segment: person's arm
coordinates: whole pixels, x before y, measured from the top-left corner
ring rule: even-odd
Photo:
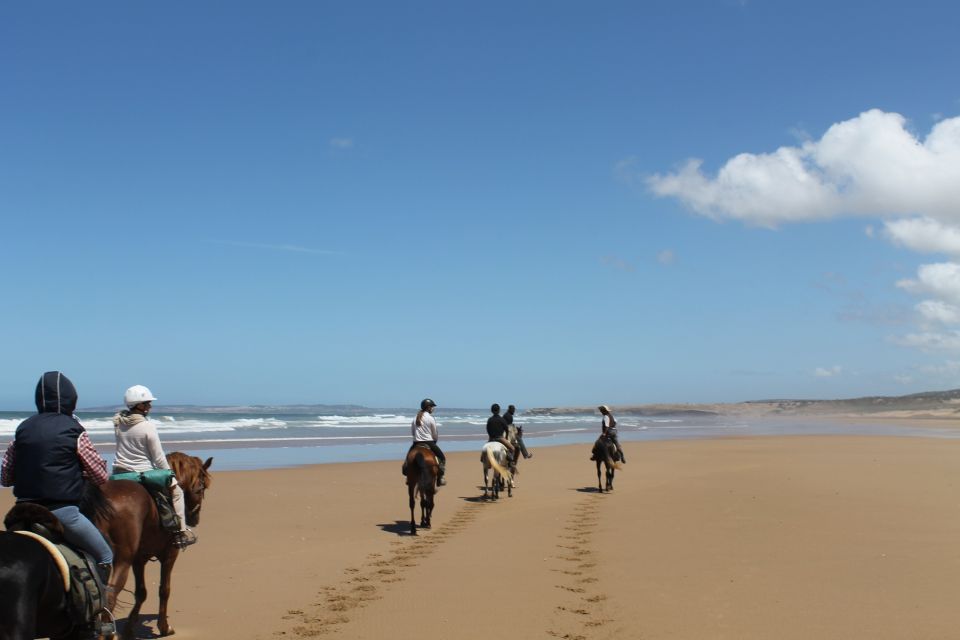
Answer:
[[[105,483],[108,479],[108,475],[106,471],[106,461],[100,457],[89,438],[88,434],[84,430],[78,438],[77,452],[82,468],[89,478],[99,485]]]
[[[0,485],[5,486],[13,486],[14,482],[14,469],[15,443],[10,443],[5,453],[0,470]]]
[[[145,445],[147,457],[150,459],[154,469],[170,469],[169,464],[164,453],[163,448],[155,428],[151,428],[148,433]]]
[[[431,414],[430,418],[430,422],[429,426],[432,438],[436,442],[438,439],[438,430],[437,423],[435,419]]]

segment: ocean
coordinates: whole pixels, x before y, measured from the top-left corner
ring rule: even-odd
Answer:
[[[273,413],[239,408],[216,412],[166,412],[159,406],[150,417],[157,425],[166,452],[180,451],[203,458],[214,457],[217,470],[240,470],[278,468],[311,464],[381,460],[402,460],[410,442],[410,426],[415,412],[399,409],[375,409],[355,408],[328,413]],[[854,425],[820,420],[805,421],[799,417],[749,420],[728,416],[678,414],[653,416],[623,415],[617,418],[621,443],[655,440],[770,435],[888,435],[951,438],[960,437],[960,431],[954,429],[911,427],[883,423]],[[600,414],[560,415],[526,415],[518,413],[514,422],[523,426],[525,444],[532,451],[548,446],[583,444],[587,451],[600,432]],[[439,425],[440,445],[446,452],[479,450],[486,439],[487,410],[460,410],[438,409],[435,415]],[[112,412],[80,411],[76,413],[100,453],[112,464],[113,437]],[[4,448],[12,439],[16,428],[31,412],[0,412],[0,446]],[[630,446],[624,446],[629,460]]]

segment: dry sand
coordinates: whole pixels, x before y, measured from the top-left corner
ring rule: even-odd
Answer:
[[[481,469],[477,454],[450,454],[450,484],[439,493],[433,530],[406,536],[408,513],[399,462],[349,464],[254,472],[216,472],[202,515],[199,543],[182,555],[175,569],[170,617],[178,637],[240,640],[313,637],[347,639],[536,638],[806,639],[957,638],[960,615],[954,596],[960,584],[960,484],[960,439],[837,437],[790,437],[626,443],[629,464],[617,475],[613,494],[599,494],[587,446],[540,448],[522,467],[514,497],[490,504],[478,500]],[[148,567],[149,597],[139,638],[155,635],[157,566]],[[10,492],[0,492],[0,512],[10,507]]]

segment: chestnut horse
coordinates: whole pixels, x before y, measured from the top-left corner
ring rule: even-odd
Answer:
[[[437,489],[437,479],[439,472],[439,465],[433,452],[428,446],[416,446],[409,451],[406,458],[406,481],[408,489],[410,514],[410,534],[415,536],[417,527],[414,515],[416,494],[420,494],[421,518],[420,527],[430,528],[435,496]]]
[[[132,480],[114,480],[103,484],[102,490],[116,513],[110,519],[98,519],[96,524],[112,544],[114,551],[114,567],[110,582],[109,608],[113,611],[117,595],[123,588],[132,567],[135,579],[135,603],[128,616],[122,635],[125,640],[131,639],[138,620],[141,607],[147,596],[144,575],[145,563],[154,558],[159,560],[161,568],[159,595],[158,629],[161,637],[175,633],[167,617],[168,601],[171,590],[171,573],[180,551],[174,544],[175,534],[162,528],[155,502],[144,486]],[[187,525],[197,526],[204,495],[212,480],[208,471],[213,459],[209,458],[204,462],[198,458],[175,451],[166,457],[184,494]]]
[[[615,443],[604,436],[602,436],[595,441],[592,452],[592,456],[596,463],[599,492],[603,493],[604,489],[601,479],[601,465],[605,465],[606,485],[606,491],[613,491],[613,482],[615,469],[620,469],[621,465],[617,461],[617,449]]]

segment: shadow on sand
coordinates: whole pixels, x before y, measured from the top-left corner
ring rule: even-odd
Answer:
[[[377,526],[381,528],[384,532],[400,535],[409,535],[410,529],[410,524],[409,520],[399,520],[392,523],[384,524],[378,524]]]

